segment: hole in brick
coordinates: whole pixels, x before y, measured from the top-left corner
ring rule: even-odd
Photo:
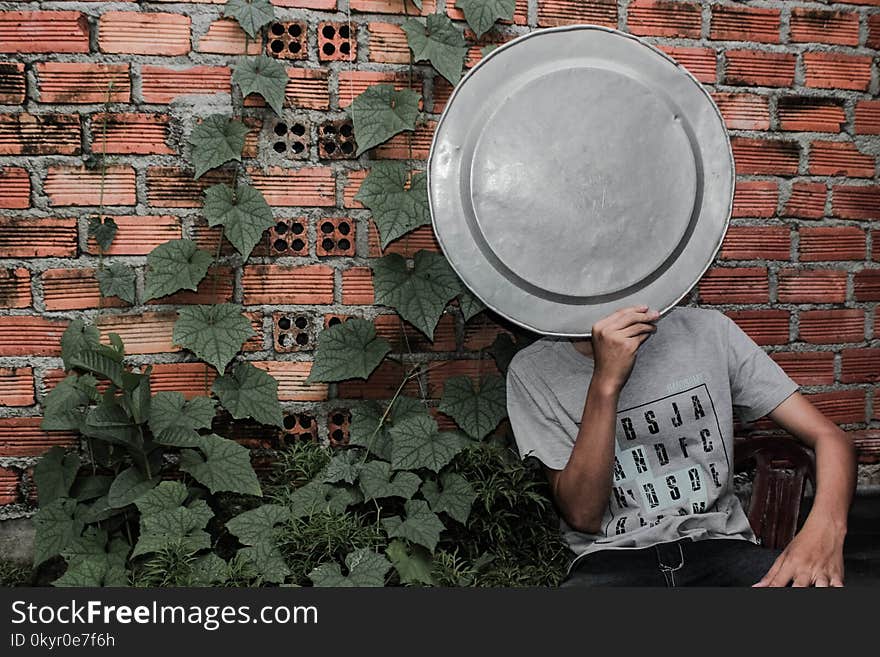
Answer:
[[[286,124],[280,122],[275,125],[274,129],[274,133],[279,136],[284,136],[287,132],[287,128]]]
[[[333,224],[328,221],[324,221],[321,226],[321,230],[326,234],[329,234],[333,232],[334,228]]]
[[[291,229],[293,233],[298,235],[303,233],[304,231],[304,225],[298,222],[294,222]]]
[[[301,123],[295,123],[292,127],[292,131],[295,135],[300,136],[304,135],[305,131],[305,126]]]
[[[299,435],[299,439],[303,441],[309,441],[312,439],[312,435],[309,433],[300,433]]]
[[[300,49],[300,44],[297,42],[293,41],[289,43],[288,48],[290,52],[294,53],[298,53]]]
[[[298,154],[302,152],[305,148],[305,146],[300,142],[294,142],[292,145],[292,149],[294,153]]]
[[[351,135],[352,133],[352,127],[350,124],[346,123],[347,124],[343,124],[340,128],[340,132],[343,136],[347,137]]]
[[[337,326],[335,325],[341,324],[341,320],[337,317],[333,317],[328,320],[328,327]]]
[[[332,39],[335,35],[335,28],[331,25],[325,25],[322,29],[322,35],[328,39]]]
[[[279,154],[285,152],[287,148],[285,143],[282,141],[278,141],[273,144],[273,150]]]
[[[354,148],[353,144],[350,142],[344,142],[340,147],[342,151],[346,154],[350,154],[353,152]]]
[[[284,34],[284,26],[279,23],[273,23],[270,29],[272,34],[276,36],[280,36]]]
[[[296,427],[297,421],[296,417],[291,415],[286,415],[283,419],[283,424],[285,429],[290,430],[294,429]]]
[[[343,42],[339,47],[340,52],[344,54],[345,55],[349,55],[350,51],[350,44],[347,42]]]
[[[283,251],[287,250],[287,246],[288,246],[286,241],[282,239],[276,239],[272,247],[277,251]]]
[[[324,142],[324,145],[325,149],[328,154],[332,153],[335,149],[335,143],[329,140]]]
[[[274,54],[280,53],[284,49],[284,45],[282,41],[278,40],[273,40],[270,44],[270,48]]]
[[[310,427],[312,423],[312,419],[310,417],[306,416],[302,416],[300,419],[300,425],[304,428],[308,428]]]
[[[322,247],[325,251],[329,251],[333,249],[334,249],[335,244],[333,240],[329,238],[324,238],[322,242]]]
[[[344,434],[342,430],[341,429],[337,429],[332,432],[332,439],[335,441],[340,442],[344,440]]]
[[[280,329],[284,330],[288,330],[291,326],[291,320],[287,317],[281,317],[278,321],[278,325]]]
[[[343,238],[338,241],[338,245],[339,249],[343,250],[347,250],[350,248],[350,244],[349,240]]]
[[[346,222],[340,222],[338,229],[339,233],[343,235],[348,235],[350,232],[350,225]]]
[[[342,413],[334,413],[331,418],[334,424],[339,425],[343,424],[344,423],[346,418],[345,417]]]
[[[300,36],[302,32],[302,28],[299,24],[293,23],[288,28],[288,32],[291,36],[296,37]]]
[[[343,25],[339,27],[339,31],[338,32],[341,38],[348,39],[350,34],[349,26],[347,25]]]
[[[298,345],[303,346],[309,343],[309,338],[308,334],[304,333],[299,333],[296,337],[296,341]]]
[[[330,56],[334,54],[336,49],[334,45],[328,42],[323,45],[322,49],[325,55]]]
[[[289,338],[288,334],[280,334],[278,337],[278,342],[281,347],[287,347],[289,342]]]
[[[288,228],[287,224],[282,222],[280,222],[276,224],[275,229],[276,233],[280,235],[284,234],[287,232]]]
[[[304,248],[305,244],[301,239],[295,239],[292,243],[291,245],[293,249],[293,250],[298,251],[302,250]]]
[[[336,130],[334,126],[328,124],[323,127],[323,131],[325,135],[335,134]]]
[[[304,329],[308,325],[308,321],[305,317],[299,316],[301,317],[297,317],[295,321],[295,325],[300,329]],[[288,323],[288,328],[289,326],[289,321]]]

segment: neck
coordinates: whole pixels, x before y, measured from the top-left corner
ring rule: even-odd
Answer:
[[[586,356],[592,358],[593,356],[593,351],[592,342],[590,338],[576,338],[570,340],[575,349]]]

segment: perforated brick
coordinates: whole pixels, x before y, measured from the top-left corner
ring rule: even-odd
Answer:
[[[273,316],[274,347],[277,352],[294,352],[310,350],[314,348],[315,320],[314,316],[308,313],[287,313],[275,312]]]
[[[308,59],[307,27],[305,21],[277,21],[270,24],[267,30],[267,42],[266,51],[268,55],[281,59],[296,60]]]
[[[355,254],[355,226],[350,217],[338,217],[336,218],[321,218],[317,220],[316,237],[316,252],[318,256],[349,256]]]
[[[270,255],[279,256],[308,256],[309,252],[307,229],[307,217],[295,217],[293,218],[282,218],[277,221],[276,225],[269,230],[269,245]]]
[[[356,40],[357,30],[356,25],[345,22],[327,22],[318,22],[317,32],[319,60],[324,61],[355,61],[357,57],[357,44]]]
[[[313,414],[305,412],[298,412],[286,411],[283,417],[283,428],[281,434],[281,440],[284,445],[289,445],[295,442],[316,442],[318,437],[316,417]]]
[[[330,411],[328,415],[328,435],[330,444],[334,446],[340,446],[347,445],[349,441],[350,433],[351,413],[348,409],[342,408],[337,408]]]
[[[311,133],[309,121],[304,118],[288,116],[280,118],[276,117],[268,121],[264,132],[270,155],[273,159],[280,159],[303,160],[309,157]]]
[[[327,121],[319,125],[318,136],[319,157],[323,159],[353,159],[357,150],[352,121],[348,119],[341,119]]]

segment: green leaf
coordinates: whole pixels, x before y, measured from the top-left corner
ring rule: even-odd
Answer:
[[[215,434],[210,434],[199,448],[204,453],[205,459],[193,450],[181,451],[180,469],[188,473],[212,492],[225,491],[261,496],[262,492],[258,481],[251,464],[249,450],[234,441],[225,439]]]
[[[418,113],[418,106],[421,98],[418,93],[410,89],[395,90],[394,85],[387,83],[381,83],[368,86],[365,91],[358,95],[351,104],[350,114],[352,119],[357,148],[356,156],[406,130],[415,130],[415,123]]]
[[[120,473],[113,482],[108,493],[108,504],[113,508],[121,508],[131,504],[145,493],[155,487],[159,481],[158,478],[148,479],[135,467],[131,466]]]
[[[379,587],[384,586],[386,574],[391,567],[391,563],[383,556],[374,552],[368,548],[361,548],[347,555],[345,559],[345,564],[348,570],[348,574],[343,576],[339,563],[324,564],[314,569],[308,576],[316,587]]]
[[[123,372],[124,392],[124,398],[133,420],[137,424],[141,424],[147,421],[150,413],[151,403],[151,397],[150,377],[153,367],[148,365],[143,373]]]
[[[257,56],[243,57],[239,58],[232,77],[233,82],[240,87],[243,98],[253,93],[260,94],[279,117],[282,113],[286,86],[289,78],[285,67],[279,61],[263,54]]]
[[[487,308],[470,290],[462,286],[462,291],[458,296],[459,306],[463,315],[465,323],[476,315]]]
[[[102,378],[110,380],[113,384],[121,388],[123,384],[123,364],[112,355],[110,349],[105,347],[96,349],[81,350],[70,358],[70,367],[92,372]]]
[[[148,254],[145,291],[146,300],[154,299],[169,295],[182,289],[196,290],[198,285],[204,278],[213,260],[211,254],[201,250],[192,239],[174,239],[159,245]]]
[[[443,254],[420,250],[414,255],[414,268],[410,271],[403,256],[393,253],[372,261],[375,303],[393,307],[402,317],[424,333],[429,339],[433,340],[433,331],[448,301],[461,291],[461,284]]]
[[[324,330],[319,334],[318,345],[310,373],[306,379],[306,383],[321,381],[338,381],[353,378],[366,379],[392,349],[385,339],[377,336],[375,327],[371,321],[360,318],[352,318]]]
[[[65,454],[65,449],[59,446],[54,446],[44,454],[34,467],[34,480],[36,484],[40,506],[45,506],[57,499],[68,497],[80,466],[80,458],[75,454]]]
[[[204,212],[210,226],[224,225],[223,234],[240,253],[245,260],[249,257],[253,249],[260,241],[264,231],[276,224],[271,208],[260,191],[255,187],[245,184],[239,184],[235,189],[225,184],[221,183],[208,187],[205,191]]]
[[[70,322],[61,338],[62,358],[64,363],[65,369],[71,369],[70,359],[83,350],[97,348],[100,344],[100,331],[94,326],[86,323],[80,317]]]
[[[456,0],[455,6],[463,10],[467,22],[478,39],[490,29],[498,19],[513,20],[516,0]]]
[[[444,12],[427,15],[425,24],[415,18],[409,18],[400,25],[407,35],[407,40],[415,61],[428,60],[436,70],[454,86],[461,80],[461,73],[468,47],[462,33]]]
[[[139,428],[133,421],[127,412],[118,404],[111,400],[102,402],[93,408],[87,415],[83,429],[83,433],[90,437],[102,439],[115,444],[131,447],[140,448],[142,444]]]
[[[176,481],[162,481],[156,486],[136,499],[134,503],[142,515],[152,515],[182,506],[187,497],[187,490],[185,485]]]
[[[114,476],[104,475],[93,475],[75,480],[70,495],[78,501],[83,502],[96,499],[107,494],[114,479]]]
[[[425,171],[413,174],[409,189],[405,188],[409,168],[405,163],[396,161],[375,161],[354,198],[370,209],[380,235],[382,248],[418,227],[431,224],[430,208],[428,203],[427,178]]]
[[[201,429],[210,429],[215,413],[215,401],[206,397],[197,397],[187,400],[182,393],[162,391],[153,396],[150,410],[149,427],[157,442],[161,444],[181,446],[198,446],[200,439],[194,430]],[[180,435],[190,439],[183,441],[187,444],[181,445]]]
[[[75,430],[80,431],[83,425],[85,416],[85,409],[98,393],[94,383],[94,378],[88,375],[71,374],[57,384],[48,394],[43,403],[44,416],[40,426],[45,430]]]
[[[275,526],[289,520],[290,516],[289,510],[278,504],[265,504],[259,507],[239,514],[227,522],[227,529],[245,545],[254,545],[265,542],[270,542],[274,540],[277,532]]]
[[[409,549],[404,541],[394,539],[386,549],[386,555],[391,561],[398,573],[401,582],[405,584],[419,584],[434,585],[435,582],[431,574],[432,570],[432,555],[419,546],[413,546]]]
[[[349,443],[350,445],[367,447],[368,451],[380,458],[387,461],[391,461],[392,439],[387,430],[393,425],[403,422],[409,417],[415,415],[427,415],[428,411],[420,400],[410,397],[400,396],[394,403],[384,422],[380,428],[380,420],[384,412],[377,402],[371,401],[352,409]]]
[[[480,48],[481,57],[485,57],[494,50],[498,48],[500,44],[487,44]]]
[[[477,440],[481,439],[497,427],[499,422],[507,416],[505,381],[498,375],[484,375],[480,381],[478,389],[474,390],[474,380],[468,376],[457,376],[448,378],[445,383],[439,410],[453,418],[456,422],[468,435]]]
[[[256,38],[260,29],[274,18],[274,9],[268,0],[227,0],[223,10],[223,15],[234,18],[242,28],[252,39]]]
[[[322,471],[323,473],[322,481],[326,483],[335,483],[343,481],[349,484],[355,483],[363,463],[363,455],[356,450],[350,449],[334,455]]]
[[[207,587],[225,583],[229,578],[229,564],[212,551],[197,558],[192,565],[192,585],[197,586],[203,586]]]
[[[62,576],[51,583],[56,587],[123,587],[128,586],[128,579],[125,569],[120,566],[109,566],[105,560],[99,556],[92,556],[70,565]]]
[[[290,495],[289,506],[292,518],[310,517],[322,512],[343,513],[350,505],[363,501],[357,489],[344,486],[327,484],[314,480],[297,489]]]
[[[424,468],[437,472],[454,458],[466,445],[466,439],[456,432],[438,432],[436,421],[430,415],[416,415],[402,423],[396,424],[389,431],[393,441],[392,448],[392,467],[397,470],[413,470]]]
[[[48,559],[59,554],[70,545],[73,540],[80,536],[84,527],[83,521],[74,516],[77,504],[75,500],[68,498],[58,498],[47,505],[41,507],[34,515],[32,520],[36,530],[34,546],[34,567],[38,566]]]
[[[470,483],[463,477],[455,473],[446,472],[441,475],[442,491],[438,486],[437,482],[432,480],[425,481],[421,488],[422,495],[428,502],[435,513],[445,513],[462,524],[466,523],[469,516],[473,502],[476,498],[476,493]]]
[[[136,300],[136,274],[134,268],[121,263],[114,263],[107,267],[98,270],[96,274],[101,295],[105,297],[111,297],[116,296],[130,304],[134,304]]]
[[[423,546],[433,553],[441,533],[446,528],[436,514],[430,510],[427,503],[421,500],[407,500],[404,505],[406,518],[404,521],[398,516],[383,519],[383,523],[390,537],[404,538],[412,542]]]
[[[422,480],[417,474],[405,471],[398,472],[392,477],[390,464],[384,461],[375,460],[369,462],[363,466],[359,474],[359,484],[365,501],[390,497],[398,497],[409,499],[417,492]]]
[[[101,251],[107,251],[110,247],[118,231],[118,227],[113,218],[108,216],[102,217],[98,215],[93,215],[88,217],[88,237],[94,238]]]
[[[206,522],[202,514],[193,511],[185,507],[180,507],[173,509],[160,511],[154,514],[142,515],[140,521],[140,536],[130,558],[145,554],[159,551],[178,543],[188,552],[194,552],[211,547],[211,538],[209,534],[202,530]]]
[[[223,114],[211,114],[194,127],[188,141],[192,146],[192,162],[195,168],[194,178],[198,179],[206,172],[230,161],[241,161],[241,155],[244,147],[245,139],[249,129],[243,122]]]
[[[90,504],[81,504],[79,508],[81,510],[80,519],[87,524],[100,522],[122,513],[122,509],[115,509],[109,505],[107,495],[103,495]]]
[[[213,392],[217,395],[223,407],[227,409],[235,419],[251,418],[263,424],[279,427],[283,426],[283,419],[278,399],[278,383],[276,379],[263,370],[246,361],[236,365],[231,373],[217,378],[212,387]]]
[[[264,581],[279,584],[283,582],[291,573],[279,548],[267,543],[260,543],[256,545],[241,548],[237,554],[254,569],[257,576]]]
[[[86,528],[82,535],[73,540],[61,554],[71,567],[85,560],[96,558],[102,560],[109,566],[116,566],[124,568],[129,547],[127,543],[120,538],[115,538],[108,543],[108,535],[106,531],[95,526],[91,526]]]
[[[196,356],[212,365],[222,374],[226,366],[238,352],[244,344],[254,333],[250,323],[242,313],[241,305],[225,303],[221,304],[188,306],[180,308],[173,332],[173,342],[192,351]]]

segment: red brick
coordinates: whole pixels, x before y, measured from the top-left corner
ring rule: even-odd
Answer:
[[[831,309],[827,310],[804,310],[799,312],[799,339],[806,342],[816,344],[827,344],[853,342],[861,342],[865,339],[864,314],[863,309]]]
[[[0,467],[0,505],[15,504],[19,499],[19,492],[20,476],[18,472],[12,469]]]
[[[5,209],[21,209],[30,207],[30,179],[27,170],[21,167],[8,166],[0,167],[0,208]]]
[[[755,310],[731,311],[724,313],[729,317],[753,340],[759,345],[767,345],[786,344],[789,340],[789,329],[790,315],[787,310]]]
[[[583,0],[544,0],[537,5],[537,21],[539,27],[584,23],[593,24],[616,28],[618,24],[617,3],[612,0],[594,0],[590,2],[583,2]]]
[[[60,340],[68,322],[64,320],[56,320],[27,315],[16,315],[12,316],[0,316],[0,356],[59,356],[61,352]]]
[[[25,100],[27,86],[25,74],[25,66],[23,62],[0,62],[0,104],[13,105],[23,104]]]
[[[323,265],[283,266],[278,265],[252,265],[244,267],[242,282],[244,305],[273,304],[296,305],[294,304],[328,304],[333,302],[333,268]]]
[[[376,84],[392,84],[396,90],[411,88],[422,97],[423,91],[423,85],[421,77],[417,75],[413,76],[412,85],[410,85],[407,73],[380,71],[350,70],[341,70],[339,74],[338,89],[338,102],[340,110],[346,108],[352,101],[369,87]],[[436,100],[439,85],[443,82],[448,85],[444,78],[438,76],[434,80],[434,95]],[[420,97],[420,109],[423,109],[423,102]],[[322,96],[319,101],[325,102]],[[435,105],[434,111],[439,113]],[[326,86],[326,80],[324,85],[321,90]]]
[[[181,238],[180,218],[172,215],[113,215],[113,219],[117,226],[117,233],[109,249],[105,251],[105,255],[146,255],[162,243],[175,239]],[[99,250],[94,240],[90,239],[88,245],[89,253],[97,254]]]
[[[220,169],[207,172],[197,180],[193,179],[192,172],[178,167],[164,166],[149,166],[146,175],[148,204],[155,208],[197,208],[203,205],[203,190],[217,183],[228,183],[228,174]]]
[[[702,278],[699,285],[699,294],[702,302],[718,304],[727,303],[765,303],[769,301],[769,282],[767,269],[763,267],[715,267],[709,269]]]
[[[866,42],[867,47],[872,48],[876,50],[880,49],[880,13],[875,13],[875,14],[868,16],[868,34]]]
[[[723,241],[720,255],[721,259],[738,260],[761,259],[780,260],[788,260],[790,256],[790,231],[788,227],[774,226],[730,226]]]
[[[788,96],[777,99],[777,112],[781,129],[788,131],[801,131],[839,133],[844,129],[846,120],[843,104],[841,99],[811,97]]]
[[[856,301],[880,301],[880,267],[873,269],[865,269],[855,273],[854,278],[854,294]]]
[[[0,368],[0,405],[9,406],[29,406],[35,404],[33,371],[32,367],[14,367],[10,368]]]
[[[857,134],[867,134],[876,135],[880,134],[880,100],[861,100],[856,103],[855,112],[855,130]]]
[[[804,52],[803,57],[805,72],[805,83],[806,87],[847,89],[861,91],[867,91],[871,78],[871,68],[872,60],[871,56],[848,55],[836,53],[818,52]]]
[[[698,81],[705,83],[713,83],[717,81],[717,54],[712,48],[679,46],[657,45],[660,49],[689,71]]]
[[[374,292],[372,280],[372,271],[370,267],[352,267],[342,272],[342,303],[346,305],[368,305],[374,303]]]
[[[856,46],[859,42],[859,16],[856,12],[842,11],[826,11],[796,7],[791,10],[790,29],[790,38],[791,42],[809,43],[809,42]]]
[[[122,306],[127,305],[117,297],[101,298],[98,282],[96,276],[96,270],[92,268],[83,269],[49,269],[43,272],[42,277],[43,293],[46,310],[53,311],[97,308],[103,306],[107,307]]]
[[[411,324],[403,320],[395,313],[388,313],[376,316],[373,321],[377,335],[387,340],[395,353],[405,353],[411,350],[415,352],[426,352],[431,351],[438,352],[455,351],[456,345],[456,338],[455,319],[452,314],[446,313],[442,315],[434,331],[433,341],[429,341],[425,335]]]
[[[164,391],[174,391],[182,393],[188,399],[197,396],[209,396],[212,384],[217,375],[215,368],[203,363],[170,363],[168,364],[154,364],[151,376],[151,389],[153,393]]]
[[[169,137],[170,119],[167,115],[143,113],[117,113],[111,114],[97,113],[91,116],[91,131],[92,135],[91,150],[95,153],[105,152],[116,154],[175,154],[174,150],[167,145],[166,141]],[[104,142],[106,136],[106,146]]]
[[[16,418],[0,418],[0,457],[18,457],[39,456],[54,446],[66,446],[75,445],[77,435],[71,432],[53,431],[49,432],[40,429],[41,417],[20,417]]]
[[[39,257],[72,257],[77,255],[77,224],[75,218],[29,217],[0,217],[0,252],[6,257],[28,258]]]
[[[336,10],[337,6],[337,0],[271,0],[271,4],[280,7],[300,8],[326,10]],[[350,5],[355,12],[354,3],[374,2],[378,0],[357,0]],[[424,0],[424,5],[432,5],[435,0]],[[210,0],[213,2],[217,2],[221,0]]]
[[[89,25],[86,15],[77,11],[0,11],[0,52],[11,53],[89,53]]]
[[[498,370],[493,358],[485,357],[481,359],[451,360],[443,362],[442,366],[437,367],[428,371],[428,396],[432,398],[439,398],[442,394],[445,383],[448,379],[457,376],[467,376],[477,379],[484,375],[498,375]]]
[[[736,167],[737,174],[761,174],[785,176],[792,176],[798,173],[800,148],[796,141],[769,140],[739,137],[735,137],[731,139]]]
[[[55,114],[35,115],[24,112],[0,115],[0,155],[80,155],[81,129],[79,114]]]
[[[465,350],[470,350],[475,351],[489,348],[500,334],[506,334],[513,338],[510,330],[500,325],[485,313],[482,313],[471,319],[464,327],[463,345]]]
[[[107,342],[109,333],[116,333],[122,338],[127,354],[153,354],[180,351],[179,346],[175,345],[172,338],[173,326],[176,320],[176,312],[144,312],[136,315],[104,315],[98,319],[97,324],[101,332],[103,341]]]
[[[880,382],[880,348],[858,348],[856,349],[846,349],[842,350],[841,369],[841,382],[846,383]]]
[[[714,40],[724,40],[772,43],[778,43],[780,39],[780,11],[776,9],[764,9],[760,8],[719,5],[713,5],[710,26],[710,38]]]
[[[40,103],[105,103],[109,96],[110,102],[129,103],[131,99],[130,65],[126,63],[112,64],[77,62],[36,62],[35,67]]]
[[[50,165],[42,187],[52,206],[99,206],[103,200],[103,205],[136,205],[135,169],[129,165],[107,165],[103,178],[103,197],[100,196],[102,173],[99,168],[90,169],[83,165]]]
[[[861,228],[850,226],[836,226],[834,227],[802,227],[799,231],[799,260],[806,262],[812,261],[863,260],[866,255],[866,234]]]
[[[770,126],[769,103],[766,97],[753,94],[727,93],[718,92],[713,94],[713,98],[720,110],[725,121],[726,126],[730,129],[749,130],[768,130]]]
[[[841,424],[861,423],[865,422],[865,390],[846,390],[806,394],[809,401],[833,422]]]
[[[29,308],[32,302],[30,284],[30,274],[28,270],[24,268],[8,269],[0,268],[0,308]]]
[[[778,200],[778,184],[774,181],[737,180],[735,187],[732,216],[737,217],[775,217]]]
[[[278,381],[278,398],[282,401],[323,401],[327,399],[329,386],[325,383],[306,383],[305,380],[311,372],[312,361],[286,361],[282,362],[272,361],[252,361],[253,365],[266,371]]]
[[[793,85],[796,62],[796,55],[789,53],[773,53],[751,50],[728,50],[725,54],[727,62],[725,78],[728,84],[736,84],[753,86],[786,87]]]
[[[853,142],[813,141],[810,146],[809,159],[809,171],[811,175],[821,175],[872,178],[875,174],[876,163],[874,156],[862,153]]]
[[[152,305],[159,304],[182,305],[219,303],[232,302],[234,279],[232,268],[222,266],[217,268],[216,283],[215,279],[215,268],[211,267],[204,278],[197,286],[197,291],[183,290],[173,294],[148,301],[147,303]]]
[[[396,253],[406,257],[413,257],[418,250],[426,250],[440,252],[440,247],[435,235],[431,226],[423,226],[414,230],[403,237],[388,244],[385,249],[381,249],[379,235],[374,223],[370,219],[368,233],[368,257],[380,257],[385,254]]]
[[[296,169],[290,169],[279,167],[248,167],[247,170],[255,187],[261,191],[269,205],[286,206],[335,206],[335,174],[332,168],[325,166],[306,166]]]
[[[778,281],[778,297],[780,302],[787,303],[843,303],[846,299],[847,272],[842,270],[820,269],[811,270],[791,269],[784,269],[779,272]]]
[[[791,193],[784,207],[783,216],[807,219],[819,219],[823,217],[827,194],[827,188],[824,183],[796,182],[792,185]]]
[[[771,358],[779,364],[788,375],[800,385],[826,385],[834,383],[834,352],[820,352],[778,352],[771,354]]]
[[[190,50],[190,17],[181,14],[157,12],[107,11],[102,14],[98,21],[98,46],[102,53],[113,53],[170,56],[188,54]]]
[[[404,379],[406,372],[402,366],[396,362],[385,360],[365,379],[350,379],[337,384],[337,396],[341,399],[381,399],[386,400],[392,397]],[[418,383],[414,377],[403,386],[403,394],[418,397],[420,393]]]
[[[672,2],[664,0],[633,0],[629,5],[627,12],[627,26],[631,33],[640,36],[654,36],[692,38],[699,39],[701,31],[701,10],[699,5],[686,2]]]
[[[405,0],[350,0],[350,7],[353,12],[374,13],[408,14],[413,15],[427,15],[436,12],[436,0],[423,0],[421,11],[411,2],[404,4]],[[317,0],[310,0],[314,2]]]
[[[837,218],[864,220],[880,219],[880,185],[860,186],[837,185],[832,187],[832,214]]]
[[[515,6],[513,20],[499,20],[497,24],[504,25],[514,24],[519,25],[527,25],[528,4],[527,0],[515,0]],[[454,3],[451,2],[447,4],[446,10],[450,19],[457,21],[465,20],[463,11],[454,6]],[[409,10],[413,14],[412,2],[410,3]]]
[[[399,133],[373,149],[373,158],[380,159],[411,159],[427,160],[436,125],[436,120],[418,121],[414,131],[406,131]]]
[[[204,65],[185,68],[175,68],[145,64],[141,66],[143,100],[148,103],[168,104],[178,96],[186,94],[194,94],[213,95],[217,93],[231,93],[231,71],[229,67]]]
[[[229,18],[220,18],[210,23],[206,33],[199,38],[196,48],[197,52],[236,55],[244,53],[246,35],[235,19]],[[259,40],[249,40],[247,54],[254,55],[259,54],[263,48]]]

